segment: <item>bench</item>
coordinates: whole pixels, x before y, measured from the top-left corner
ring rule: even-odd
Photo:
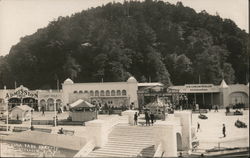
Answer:
[[[68,135],[73,136],[75,131],[71,130],[63,130],[63,134],[66,135]]]
[[[29,128],[27,127],[14,127],[13,130],[13,132],[21,132],[29,130]]]
[[[0,131],[7,131],[7,126],[0,126]],[[10,126],[8,126],[8,131],[10,131]]]
[[[38,131],[47,133],[51,133],[52,129],[38,128],[34,128],[34,131]]]
[[[143,126],[147,123],[145,122],[139,122],[137,123]]]

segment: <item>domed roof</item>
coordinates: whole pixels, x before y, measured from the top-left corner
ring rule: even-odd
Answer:
[[[137,83],[137,80],[132,76],[128,78],[130,79],[127,80],[127,82],[132,83]]]
[[[73,84],[74,82],[69,78],[67,78],[64,82],[64,84]]]
[[[228,86],[225,81],[224,79],[223,79],[220,85],[221,88],[228,88]]]

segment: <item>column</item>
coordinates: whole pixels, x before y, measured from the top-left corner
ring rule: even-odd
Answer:
[[[56,101],[54,99],[54,114],[55,120],[54,118],[55,126],[57,126],[57,119],[56,106]]]
[[[211,93],[211,104],[213,108],[213,93]]]
[[[203,101],[203,108],[205,108],[205,102],[204,93],[202,93]]]
[[[92,120],[94,121],[89,121],[85,123],[85,125],[88,136],[87,138],[89,139],[93,139],[95,143],[95,146],[98,147],[103,147],[104,145],[108,140],[108,129],[107,125],[104,120]]]
[[[177,157],[177,142],[175,125],[173,123],[164,121],[159,121],[154,124],[153,130],[154,138],[153,136],[155,148],[157,148],[161,143],[162,148],[162,152],[164,152],[164,157]]]
[[[195,105],[196,107],[196,93],[194,93],[194,97]]]
[[[191,128],[192,126],[191,111],[175,111],[174,115],[175,117],[179,117],[181,122],[182,132],[182,148],[185,150],[190,150],[192,147],[192,141]]]

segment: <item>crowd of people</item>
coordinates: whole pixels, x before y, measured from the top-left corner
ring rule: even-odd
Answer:
[[[155,119],[155,115],[151,112],[146,111],[144,112],[145,118],[145,122],[146,126],[148,126],[152,125],[153,127],[153,125],[156,120]],[[138,118],[140,114],[136,112],[135,111],[134,118],[134,125],[138,125]]]

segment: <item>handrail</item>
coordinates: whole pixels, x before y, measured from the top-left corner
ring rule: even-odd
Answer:
[[[165,152],[163,151],[161,155],[161,158],[164,156]]]
[[[160,143],[157,147],[157,148],[153,157],[162,157],[164,153],[164,151],[162,151],[162,144]]]

